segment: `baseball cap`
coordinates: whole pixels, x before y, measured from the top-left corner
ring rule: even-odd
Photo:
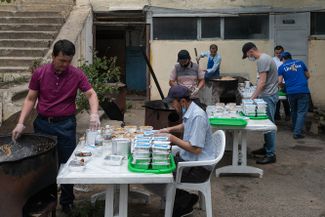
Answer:
[[[243,54],[242,59],[245,59],[247,56],[247,52],[253,48],[256,48],[256,45],[253,43],[251,42],[247,42],[249,43],[246,43],[243,45],[242,50]]]
[[[281,52],[280,56],[280,60],[284,59],[282,58],[288,59],[292,59],[292,55],[288,52],[286,51],[282,52]]]
[[[188,51],[186,50],[180,50],[178,53],[178,60],[190,59],[190,55]]]
[[[170,103],[175,99],[187,98],[190,97],[190,92],[188,88],[184,86],[179,85],[175,85],[170,88],[167,96],[164,100],[163,98],[163,102],[168,103]]]

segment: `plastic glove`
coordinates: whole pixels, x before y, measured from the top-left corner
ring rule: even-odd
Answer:
[[[196,96],[198,93],[200,89],[197,87],[195,88],[194,89],[192,92],[191,96]]]
[[[98,129],[100,126],[100,122],[99,115],[96,113],[92,113],[94,114],[90,114],[90,116],[89,129],[94,130]]]
[[[22,124],[18,123],[12,132],[12,140],[15,141],[18,139],[26,127],[25,128],[24,124]]]

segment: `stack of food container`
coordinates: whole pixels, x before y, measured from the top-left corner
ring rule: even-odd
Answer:
[[[242,110],[244,114],[244,115],[248,116],[252,116],[256,117],[261,116],[266,116],[266,109],[267,105],[265,101],[262,99],[253,99],[255,100],[247,99],[243,99],[242,102]]]
[[[144,135],[138,135],[133,142],[132,159],[133,157],[132,163],[133,167],[139,169],[164,169],[169,167],[170,163],[170,143],[167,136],[154,136],[152,132],[146,131],[145,130]]]

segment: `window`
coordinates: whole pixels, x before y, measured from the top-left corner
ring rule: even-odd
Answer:
[[[153,40],[193,40],[213,38],[232,39],[269,39],[269,15],[244,15],[236,17],[162,17],[153,17]]]
[[[227,39],[265,39],[269,38],[269,19],[268,15],[252,15],[248,16],[230,17],[225,18],[225,27],[224,38]]]
[[[153,38],[157,40],[173,40],[177,39],[180,40],[197,39],[197,19],[195,18],[182,18],[176,17],[178,18],[172,17],[174,18],[153,18]]]
[[[325,24],[324,26],[325,18],[325,12],[314,12],[312,13],[311,14],[311,34],[314,35],[325,35]]]
[[[220,18],[201,18],[201,38],[220,38]]]

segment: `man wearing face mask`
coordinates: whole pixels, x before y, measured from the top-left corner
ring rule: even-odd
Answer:
[[[179,154],[175,156],[175,162],[188,161],[200,161],[213,159],[216,154],[216,149],[212,142],[212,134],[207,115],[201,108],[190,99],[190,91],[186,87],[179,85],[175,85],[170,88],[168,95],[164,100],[165,102],[170,103],[173,108],[179,113],[182,113],[183,117],[183,123],[172,127],[165,128],[159,131],[162,133],[183,132],[183,140],[171,134],[169,136],[172,145],[177,145],[180,149]],[[198,197],[185,191],[178,190],[176,194],[173,217],[178,217],[192,212],[194,206],[198,199]],[[209,167],[194,167],[190,168],[186,168],[183,172],[182,181],[187,182],[197,183],[206,181],[209,177],[213,169]]]
[[[173,69],[170,75],[170,79],[169,82],[170,86],[181,85],[186,87],[191,91],[191,95],[190,96],[193,101],[199,105],[200,105],[199,95],[198,97],[199,90],[203,88],[205,84],[204,77],[205,72],[200,69],[198,64],[192,62],[191,59],[189,52],[186,50],[180,50],[178,54],[178,62]]]
[[[260,98],[264,100],[267,104],[266,112],[269,119],[274,123],[274,117],[276,106],[278,99],[278,76],[277,69],[276,65],[271,56],[268,55],[259,51],[255,44],[249,42],[244,44],[242,48],[243,55],[242,59],[248,58],[248,60],[256,62],[258,75],[257,85],[256,89],[251,98],[251,99]],[[256,163],[261,164],[267,164],[276,162],[275,148],[276,144],[275,143],[276,131],[271,131],[264,134],[264,146],[260,149],[256,150],[251,153],[254,155],[260,155],[264,157],[260,159],[257,159]]]

